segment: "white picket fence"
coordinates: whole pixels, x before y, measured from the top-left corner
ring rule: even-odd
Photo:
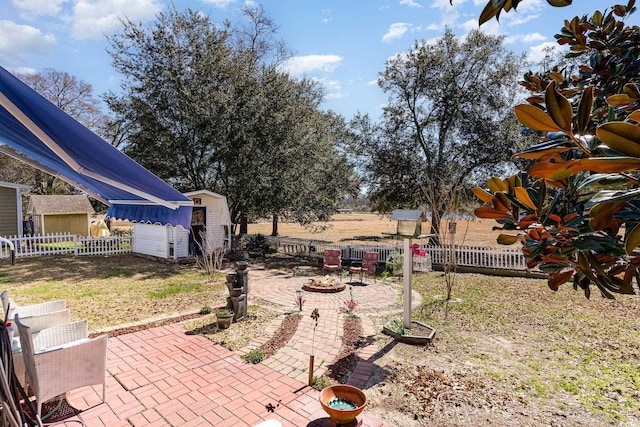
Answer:
[[[427,256],[413,256],[414,271],[429,271],[432,264],[443,264],[447,256],[454,256],[457,266],[520,271],[527,271],[526,260],[521,251],[516,249],[460,246],[456,246],[454,255],[449,248],[437,246],[420,246],[419,249],[427,250]],[[270,244],[276,247],[280,252],[321,258],[325,249],[340,249],[342,253],[342,259],[347,262],[361,260],[366,251],[378,251],[381,264],[386,262],[392,254],[403,254],[403,247],[356,245],[340,245],[310,240],[287,238],[269,237]]]
[[[58,234],[53,234],[30,236],[9,236],[5,238],[13,243],[16,257],[36,256],[62,254],[72,254],[77,256],[88,255],[102,255],[119,254],[132,252],[133,244],[133,237],[128,235],[122,236],[113,236],[97,238],[80,236],[67,233],[60,233]],[[0,240],[0,258],[7,258],[11,256],[9,245]]]

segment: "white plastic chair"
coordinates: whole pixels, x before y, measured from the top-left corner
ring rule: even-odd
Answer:
[[[88,338],[88,325],[86,320],[65,324],[42,330],[36,337],[32,336],[30,327],[21,322],[19,315],[15,315],[14,321],[19,334],[26,373],[26,382],[31,387],[36,399],[37,414],[41,416],[42,404],[50,399],[78,388],[91,385],[102,384],[102,403],[105,399],[106,389],[106,362],[107,336],[103,335],[95,338]]]

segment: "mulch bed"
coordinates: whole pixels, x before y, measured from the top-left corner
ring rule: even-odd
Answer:
[[[277,352],[281,348],[285,346],[295,333],[302,316],[295,314],[288,314],[283,320],[279,330],[275,335],[262,345],[260,347],[264,354],[264,360]]]
[[[343,333],[341,350],[335,362],[329,366],[326,374],[330,379],[343,384],[347,382],[350,374],[355,368],[359,360],[357,353],[358,349],[362,343],[362,328],[360,318],[353,316],[346,316],[343,325]]]

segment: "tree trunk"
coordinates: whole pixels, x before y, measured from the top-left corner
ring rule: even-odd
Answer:
[[[430,243],[436,246],[440,246],[442,242],[440,238],[441,220],[442,214],[440,213],[432,212],[431,223],[431,227],[430,234],[434,235],[430,238]]]
[[[248,234],[248,223],[246,215],[242,215],[240,219],[240,224],[239,235],[242,236]]]
[[[273,214],[272,223],[272,229],[271,236],[275,237],[278,236],[278,216],[277,214]]]

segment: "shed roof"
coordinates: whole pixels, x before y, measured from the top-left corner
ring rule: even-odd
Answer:
[[[0,187],[5,187],[23,190],[24,190],[31,188],[27,185],[19,184],[15,183],[11,183],[2,181],[0,181]]]
[[[223,195],[206,190],[196,190],[198,191],[194,191],[183,193],[186,196],[190,198],[206,195],[207,196],[218,199],[225,199],[227,198]]]
[[[28,213],[41,215],[46,214],[83,213],[93,214],[94,210],[87,196],[85,195],[32,195],[29,202]]]
[[[393,213],[390,220],[412,221],[416,221],[416,222],[420,220],[424,221],[425,218],[422,210],[406,210],[396,209]]]

